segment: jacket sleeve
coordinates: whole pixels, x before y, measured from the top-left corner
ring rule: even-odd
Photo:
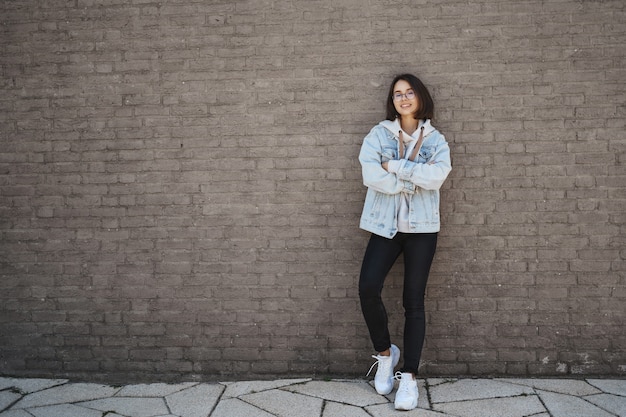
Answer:
[[[435,151],[429,161],[425,163],[419,163],[408,160],[402,160],[397,173],[398,178],[408,181],[418,187],[428,190],[438,190],[443,184],[451,170],[450,148],[444,138],[441,134],[437,143]]]
[[[411,194],[415,193],[415,187],[410,181],[400,179],[396,174],[387,172],[382,166],[383,159],[382,148],[378,129],[374,128],[365,138],[361,147],[359,158],[362,168],[363,183],[367,187],[379,192],[387,194],[396,194],[404,191]]]

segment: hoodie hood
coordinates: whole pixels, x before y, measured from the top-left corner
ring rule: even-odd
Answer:
[[[399,118],[392,121],[390,120],[384,120],[378,124],[382,126],[391,132],[395,137],[399,137],[399,132],[401,129],[402,131]],[[423,125],[424,129],[424,137],[436,129],[431,125],[431,120],[429,119],[424,120],[420,120],[417,128],[415,133],[419,134],[419,130]],[[409,136],[416,140],[417,138],[403,131],[404,134]]]

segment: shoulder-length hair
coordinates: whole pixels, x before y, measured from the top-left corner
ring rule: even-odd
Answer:
[[[386,119],[394,121],[399,115],[394,105],[393,97],[395,84],[400,80],[404,80],[410,84],[418,99],[419,106],[413,117],[418,120],[425,119],[432,119],[434,115],[434,102],[427,88],[419,78],[412,74],[402,74],[396,76],[392,81],[387,98],[386,109]]]

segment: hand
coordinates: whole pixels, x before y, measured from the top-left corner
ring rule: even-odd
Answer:
[[[383,170],[384,168],[387,172],[388,170],[388,162],[383,162],[382,164]]]

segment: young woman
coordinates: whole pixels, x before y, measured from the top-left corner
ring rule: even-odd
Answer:
[[[450,151],[444,136],[431,125],[435,104],[422,81],[410,73],[396,76],[391,85],[387,99],[387,119],[375,126],[365,138],[359,155],[364,185],[368,187],[360,223],[361,228],[372,233],[363,260],[359,283],[359,293],[362,310],[374,348],[378,353],[374,357],[378,366],[374,380],[377,392],[383,395],[389,394],[394,388],[394,367],[399,363],[400,351],[396,345],[391,344],[386,311],[381,296],[386,276],[401,253],[404,257],[403,305],[405,313],[404,334],[404,364],[395,379],[401,379],[395,399],[395,409],[408,410],[417,407],[418,395],[416,378],[425,334],[424,294],[440,228],[439,205],[439,190],[451,170]]]

